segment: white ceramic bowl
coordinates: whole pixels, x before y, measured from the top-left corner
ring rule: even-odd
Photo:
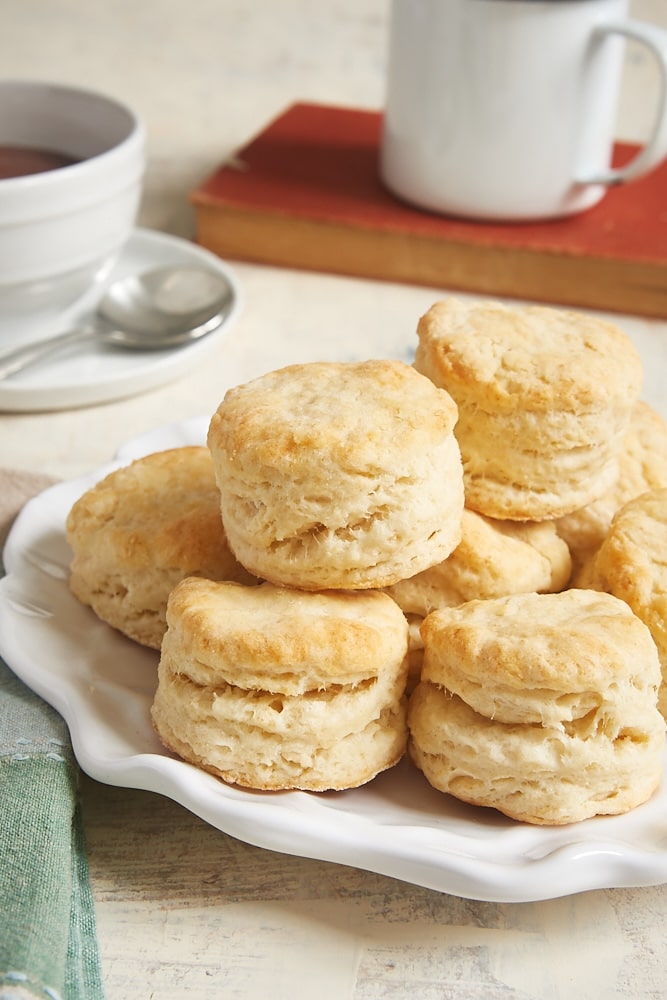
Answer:
[[[42,82],[0,80],[0,146],[55,150],[76,162],[43,172],[0,178],[0,332],[11,332],[25,319],[68,308],[105,275],[132,231],[139,206],[145,163],[145,129],[133,110],[113,98],[76,87]]]

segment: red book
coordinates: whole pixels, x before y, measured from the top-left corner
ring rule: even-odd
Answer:
[[[667,318],[667,163],[636,182],[612,188],[597,206],[574,217],[537,223],[483,223],[438,216],[404,204],[384,188],[378,174],[382,114],[376,112],[300,103],[292,106],[192,192],[197,241],[221,257],[486,294]],[[621,143],[615,149],[615,163],[626,161],[637,147]]]

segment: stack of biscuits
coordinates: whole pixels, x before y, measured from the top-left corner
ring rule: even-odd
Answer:
[[[649,798],[660,782],[665,732],[660,663],[665,671],[667,616],[653,538],[667,531],[667,427],[641,400],[642,364],[629,339],[612,323],[543,307],[520,308],[447,299],[434,305],[419,322],[415,361],[322,362],[289,366],[231,389],[211,418],[206,448],[179,448],[147,457],[113,473],[78,500],[68,517],[72,591],[103,620],[161,653],[151,720],[167,749],[228,782],[251,788],[325,790],[358,787],[408,754],[435,789],[529,823],[560,825],[603,813],[623,813]],[[629,587],[627,579],[641,566],[645,584]]]

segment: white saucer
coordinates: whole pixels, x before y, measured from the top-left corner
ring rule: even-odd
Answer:
[[[65,329],[89,315],[107,284],[126,274],[160,266],[201,264],[223,274],[231,285],[234,295],[232,308],[220,327],[202,339],[176,349],[160,351],[124,351],[87,341],[69,353],[65,352],[0,382],[0,411],[30,412],[71,408],[119,399],[162,385],[188,372],[216,347],[229,330],[241,307],[241,293],[238,280],[228,266],[212,253],[183,239],[156,231],[138,228],[134,231],[103,285],[91,290],[91,294],[70,311],[43,322],[29,334],[35,339]]]

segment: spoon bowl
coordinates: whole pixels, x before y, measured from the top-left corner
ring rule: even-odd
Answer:
[[[231,309],[234,299],[233,289],[223,275],[203,267],[179,267],[161,268],[124,277],[110,285],[100,300],[90,322],[59,334],[0,353],[0,379],[5,379],[50,355],[81,340],[92,339],[121,348],[146,351],[172,349],[203,337],[220,326]]]

